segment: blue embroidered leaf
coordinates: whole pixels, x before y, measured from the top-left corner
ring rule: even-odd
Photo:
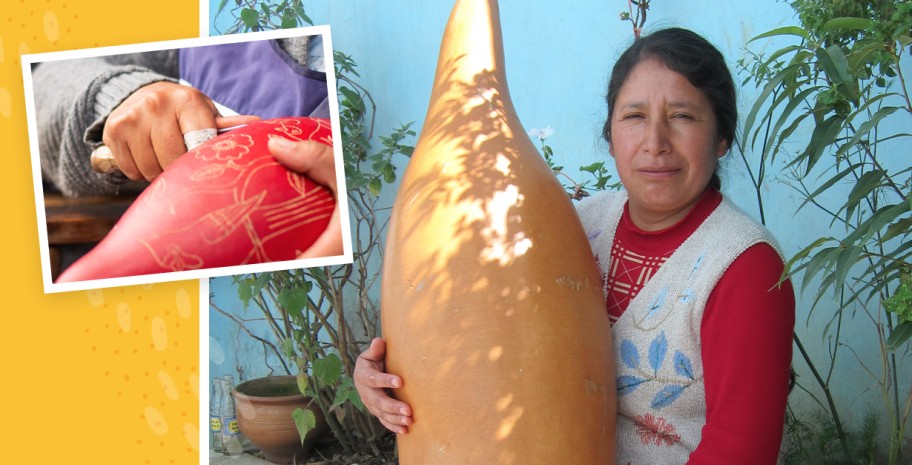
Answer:
[[[629,340],[626,339],[622,341],[620,350],[623,363],[630,368],[637,368],[640,362],[640,358],[637,347]]]
[[[641,384],[648,380],[641,378],[633,376],[625,375],[617,378],[617,387],[618,395],[622,396],[628,394],[632,392]]]
[[[697,259],[694,264],[691,271],[691,275],[692,275],[698,271],[702,264],[704,260],[706,254],[705,250]]]
[[[647,317],[651,318],[662,308],[665,302],[668,292],[668,287],[661,289],[658,294],[650,305],[647,313]]]
[[[693,369],[691,360],[685,355],[680,351],[676,351],[674,357],[674,366],[676,373],[682,376],[692,380],[694,379],[693,374]]]
[[[693,297],[694,293],[694,291],[692,288],[688,288],[683,290],[679,296],[679,301],[682,303],[686,303],[690,301]]]
[[[685,386],[677,385],[668,385],[663,388],[657,393],[652,401],[651,406],[656,409],[665,407],[671,404],[683,393]]]
[[[662,365],[667,352],[667,340],[663,330],[659,335],[656,336],[650,344],[649,351],[649,359],[650,365],[653,369],[654,373],[656,373]]]

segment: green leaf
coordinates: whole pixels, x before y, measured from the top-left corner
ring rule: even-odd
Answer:
[[[366,412],[366,409],[361,398],[357,390],[353,389],[349,392],[349,400],[358,410],[362,412]]]
[[[885,242],[899,235],[908,235],[912,229],[912,217],[906,217],[908,218],[901,219],[889,226],[881,240]],[[908,208],[908,204],[905,203],[901,204]]]
[[[886,343],[886,348],[889,350],[894,351],[900,348],[912,335],[912,322],[907,321],[900,324],[893,329]]]
[[[225,7],[227,3],[228,0],[221,0],[217,10],[217,14],[221,12]]]
[[[896,39],[899,41],[900,45],[899,49],[904,49],[909,46],[912,42],[912,36],[906,35],[901,35]]]
[[[290,315],[299,317],[302,315],[302,311],[307,304],[308,294],[304,288],[287,288],[280,291],[276,302]]]
[[[244,8],[240,13],[240,17],[245,26],[252,28],[257,26],[259,18],[259,13],[254,9],[248,8]]]
[[[838,115],[832,115],[816,126],[812,134],[811,139],[802,155],[798,158],[806,160],[807,164],[806,166],[805,175],[809,174],[814,166],[820,158],[827,147],[833,144],[844,122],[844,118]]]
[[[884,308],[890,312],[896,314],[900,321],[907,323],[912,322],[912,276],[908,273],[903,273],[900,280],[900,284],[894,293],[891,297],[883,301]]]
[[[848,200],[845,205],[847,223],[851,223],[849,220],[859,203],[881,185],[881,182],[886,175],[886,172],[882,170],[872,170],[863,174],[858,180],[849,195]]]
[[[338,387],[336,390],[335,398],[330,408],[331,409],[342,405],[346,402],[350,400],[351,391],[355,390],[352,379],[347,376],[342,378]]]
[[[362,97],[355,91],[347,87],[339,87],[339,92],[344,96],[343,105],[351,107],[362,113],[366,110],[364,104]]]
[[[768,31],[752,38],[748,43],[764,38],[785,35],[790,35],[799,37],[808,41],[809,35],[803,28],[796,26],[787,26]]]
[[[289,29],[297,27],[298,25],[297,19],[293,16],[284,16],[281,23],[281,28],[284,29]]]
[[[265,272],[256,275],[255,274],[256,278],[253,284],[252,291],[254,295],[258,294],[271,280],[272,276],[272,272]]]
[[[838,29],[859,30],[864,30],[870,27],[873,27],[874,23],[871,19],[852,17],[840,17],[838,18],[834,18],[826,22],[822,27],[821,31],[825,33]]]
[[[295,358],[296,354],[294,342],[291,338],[286,338],[281,341],[280,345],[283,353],[287,358],[291,359]]]
[[[248,307],[249,302],[253,295],[253,292],[251,282],[254,280],[248,279],[242,279],[237,282],[237,286],[238,296],[240,300],[244,303],[244,308]]]
[[[302,370],[297,374],[296,378],[299,391],[302,395],[309,396],[312,394],[310,387],[309,379],[307,375]],[[303,360],[297,360],[299,367],[303,366]]]
[[[820,87],[811,87],[800,92],[796,95],[791,95],[788,103],[781,113],[776,123],[769,132],[770,136],[765,144],[765,149],[761,157],[762,160],[770,159],[774,160],[779,148],[789,133],[785,133],[781,129],[785,123],[792,115],[799,105],[803,104],[808,97],[813,93],[818,91]],[[805,113],[797,117],[799,121],[805,119],[808,115]],[[789,96],[788,93],[783,95]],[[755,133],[759,134],[759,130]]]
[[[383,168],[384,183],[385,182],[389,184],[395,182],[396,176],[394,168],[391,163],[387,163]]]
[[[909,211],[903,203],[898,204],[888,205],[879,208],[861,223],[854,232],[847,237],[847,239],[859,244],[866,244],[888,224]],[[878,242],[882,246],[885,240],[881,238]]]
[[[846,154],[850,150],[857,147],[862,140],[866,138],[879,124],[883,119],[897,111],[900,107],[882,107],[872,116],[861,124],[854,132],[853,136],[837,150],[836,155],[837,159],[842,159]],[[849,117],[857,116],[857,112]],[[866,140],[864,145],[869,145]]]
[[[857,82],[849,72],[849,65],[847,57],[841,47],[832,44],[832,46],[818,50],[818,58],[820,63],[825,69],[827,76],[836,87],[837,92],[845,98],[853,102],[857,102],[860,97]]]
[[[322,358],[315,360],[313,364],[313,374],[321,383],[327,386],[333,386],[340,378],[342,374],[342,363],[340,358],[335,354],[331,353]]]
[[[372,178],[368,186],[371,193],[375,196],[379,196],[382,188],[382,181],[378,178]]]
[[[754,127],[755,121],[769,99],[785,82],[794,78],[800,70],[800,67],[804,64],[795,64],[786,67],[771,78],[755,101],[745,120],[742,140],[746,141],[750,139],[749,135]],[[773,107],[766,111],[773,111]]]
[[[848,57],[849,70],[854,74],[859,72],[864,68],[869,66],[869,60],[876,57],[878,53],[884,49],[883,41],[871,40],[869,41],[860,41],[853,46]]]
[[[305,23],[309,25],[313,25],[313,21],[307,16],[303,7],[299,2],[294,5],[294,9],[299,18]]]
[[[835,239],[828,237],[822,237],[817,239],[812,243],[797,253],[785,264],[785,268],[783,272],[782,280],[796,273],[807,266],[800,263],[809,256],[813,250],[828,242],[829,242]]]
[[[800,211],[804,206],[815,199],[819,195],[830,188],[836,183],[863,166],[863,163],[857,163],[852,165],[828,179],[813,192],[807,196],[803,202],[799,206],[796,211]]]
[[[316,427],[316,420],[314,412],[310,410],[304,410],[300,408],[296,408],[292,414],[292,418],[293,418],[301,440],[301,444],[303,445],[305,438],[310,431]]]

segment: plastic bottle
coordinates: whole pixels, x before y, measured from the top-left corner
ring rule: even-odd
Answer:
[[[224,444],[222,436],[222,426],[220,414],[220,406],[224,398],[224,394],[222,386],[222,378],[213,378],[209,409],[210,415],[210,436],[211,446],[214,451],[221,453],[225,452]]]
[[[223,400],[221,404],[220,414],[222,430],[222,437],[226,453],[231,456],[241,455],[244,451],[240,441],[240,431],[238,425],[234,401],[230,391],[233,389],[233,377],[230,375],[225,375],[221,380],[223,392]]]

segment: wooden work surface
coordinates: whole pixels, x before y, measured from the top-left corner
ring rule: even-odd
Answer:
[[[56,194],[46,194],[44,199],[48,239],[48,244],[52,246],[56,245],[88,243],[100,241],[111,229],[135,199],[135,196],[113,196],[74,198],[69,198]]]

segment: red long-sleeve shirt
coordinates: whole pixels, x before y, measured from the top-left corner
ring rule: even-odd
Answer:
[[[716,285],[708,299],[701,324],[701,347],[706,395],[706,421],[699,444],[687,462],[692,465],[725,464],[775,464],[781,444],[788,391],[794,321],[794,293],[789,281],[777,287],[784,265],[777,252],[765,243],[751,246],[734,261]],[[722,201],[721,193],[709,189],[685,219],[670,228],[653,232],[642,231],[633,224],[626,206],[615,236],[610,270],[603,270],[608,290],[607,309],[612,322],[617,320],[634,297],[666,259],[684,242]]]

